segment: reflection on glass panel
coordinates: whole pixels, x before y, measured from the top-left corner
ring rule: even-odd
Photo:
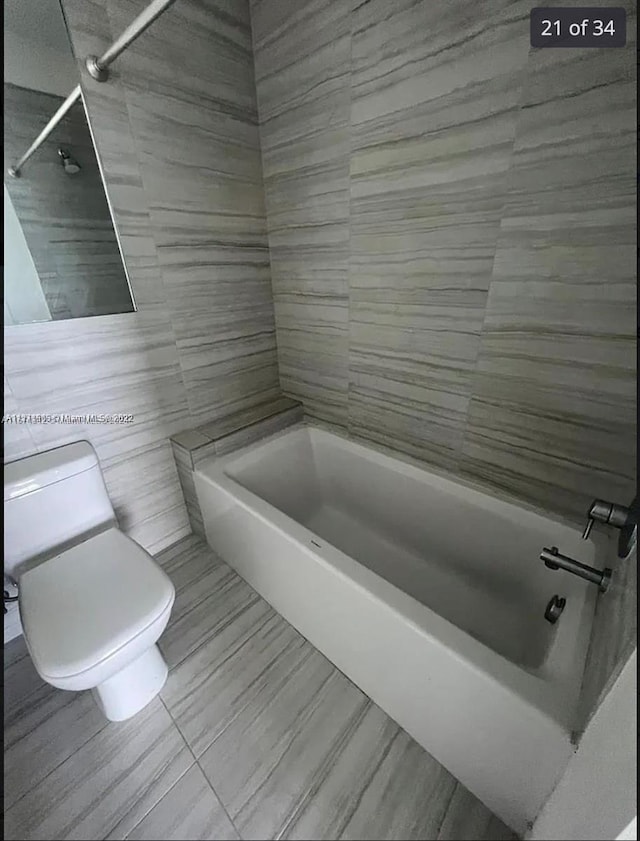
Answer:
[[[5,149],[5,325],[134,311],[134,307],[82,100],[78,100],[13,179],[6,171],[30,146],[79,80],[57,0],[5,0],[5,37],[4,133]]]

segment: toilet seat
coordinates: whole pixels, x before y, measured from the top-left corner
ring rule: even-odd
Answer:
[[[78,689],[93,687],[117,672],[155,642],[167,623],[175,596],[175,590],[170,579],[146,551],[116,528],[108,528],[21,575],[19,605],[26,642],[37,671],[48,682],[61,688]]]

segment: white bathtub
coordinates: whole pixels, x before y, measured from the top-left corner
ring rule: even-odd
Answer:
[[[533,820],[565,767],[573,748],[570,742],[595,603],[596,587],[562,571],[549,571],[537,556],[544,545],[596,565],[604,547],[582,537],[575,528],[489,495],[477,489],[320,429],[301,425],[235,453],[200,463],[194,478],[209,544],[262,596],[494,812],[519,833]],[[567,604],[556,626],[544,620],[544,609],[554,593],[566,597]]]

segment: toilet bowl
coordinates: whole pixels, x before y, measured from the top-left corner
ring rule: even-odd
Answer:
[[[117,528],[95,452],[87,441],[32,456],[5,466],[5,570],[18,582],[20,614],[26,643],[34,665],[43,680],[60,689],[75,691],[90,689],[97,704],[111,722],[131,718],[157,695],[167,679],[168,669],[156,644],[168,622],[176,593],[170,579],[147,552]]]
[[[58,688],[75,691],[91,689],[98,704],[109,720],[118,721],[131,717],[159,692],[167,677],[167,668],[155,644],[167,625],[174,599],[174,588],[169,578],[143,549],[117,529],[110,527],[26,572],[20,578],[19,606],[26,644],[35,667],[43,680]]]

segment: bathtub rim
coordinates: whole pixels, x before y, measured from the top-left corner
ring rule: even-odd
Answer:
[[[210,483],[221,489],[252,515],[290,540],[313,562],[319,564],[347,581],[383,607],[395,611],[421,635],[450,650],[451,654],[475,671],[487,676],[498,685],[537,712],[549,717],[570,736],[578,724],[580,690],[588,646],[589,630],[583,616],[576,632],[586,633],[581,652],[581,667],[573,674],[544,673],[545,666],[535,672],[529,671],[495,651],[358,561],[323,539],[226,473],[226,469],[233,463],[250,457],[267,444],[300,430],[309,429],[332,435],[330,430],[305,422],[301,422],[225,455],[208,457],[197,464],[194,473],[197,488],[199,480]],[[593,623],[596,593],[586,590],[585,609]],[[343,441],[366,451],[372,448],[343,436]],[[449,476],[441,475],[442,479],[454,485],[466,485]],[[555,522],[569,528],[576,528],[574,524],[556,518]],[[432,472],[429,465],[414,468],[422,474]],[[472,487],[474,491],[486,496],[483,487]],[[504,505],[504,500],[494,497],[496,502]],[[543,517],[538,510],[529,512]],[[395,458],[382,453],[387,458]]]
[[[198,462],[193,472],[204,462],[225,459],[227,464],[235,457],[248,456],[262,445],[275,440],[295,431],[306,428],[337,437],[344,442],[367,451],[372,451],[392,460],[398,461],[421,473],[429,473],[448,483],[483,495],[499,503],[505,504],[553,522],[559,526],[582,531],[587,518],[572,517],[568,514],[561,514],[521,498],[504,488],[492,485],[469,475],[456,474],[443,467],[395,449],[390,446],[347,431],[343,427],[305,416],[302,420],[239,448],[221,455],[211,455]],[[593,542],[602,553],[611,541],[611,535],[598,522],[594,524],[587,542]]]

